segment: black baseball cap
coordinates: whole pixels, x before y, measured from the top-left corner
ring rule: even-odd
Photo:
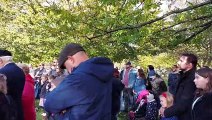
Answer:
[[[81,51],[86,51],[84,49],[80,44],[76,43],[71,43],[67,45],[66,45],[62,51],[61,51],[59,55],[58,64],[59,68],[64,69],[65,69],[65,68],[64,64],[68,57],[68,56],[72,56],[78,52]]]
[[[5,56],[12,56],[12,53],[10,51],[6,50],[1,50],[0,48],[0,57]]]

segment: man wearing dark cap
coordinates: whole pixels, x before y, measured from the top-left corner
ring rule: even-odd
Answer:
[[[10,95],[14,100],[17,106],[17,111],[18,113],[17,120],[21,120],[25,119],[23,117],[22,104],[21,99],[24,86],[25,82],[25,77],[24,73],[16,64],[12,62],[12,56],[11,52],[10,52],[6,50],[0,50],[0,73],[6,75],[7,79],[7,83],[8,95]]]
[[[45,104],[44,105],[45,110],[53,115],[58,119],[63,120],[111,120],[111,107],[112,103],[111,102],[112,98],[111,94],[112,90],[113,65],[110,59],[102,57],[97,57],[89,59],[88,56],[83,48],[80,44],[70,43],[62,50],[59,56],[58,64],[61,69],[66,69],[70,74],[51,92],[47,95]]]

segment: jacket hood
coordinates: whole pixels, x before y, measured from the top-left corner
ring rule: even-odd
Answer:
[[[111,78],[112,80],[114,68],[113,64],[109,58],[101,57],[94,57],[96,58],[92,58],[82,63],[76,68],[74,69],[73,74],[80,73],[86,73],[91,75],[95,77],[99,80],[103,82],[106,82],[110,80]]]

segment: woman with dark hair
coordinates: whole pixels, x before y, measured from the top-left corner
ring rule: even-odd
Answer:
[[[210,120],[212,117],[212,69],[208,68],[202,68],[198,70],[197,70],[195,74],[195,79],[194,81],[197,88],[196,93],[196,95],[192,105],[192,120]]]
[[[138,95],[140,91],[141,92],[143,90],[147,89],[146,88],[145,83],[146,85],[146,78],[143,70],[142,69],[138,69],[137,74],[137,80],[136,78],[135,82],[133,86],[133,89],[134,93]]]
[[[147,74],[147,79],[152,79],[150,78],[156,74],[156,73],[154,69],[154,66],[152,65],[148,65],[147,73],[148,75]]]

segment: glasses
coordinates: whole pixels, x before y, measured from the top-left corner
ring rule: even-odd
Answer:
[[[0,74],[0,78],[4,78],[2,79],[7,80],[7,78],[4,74]]]

